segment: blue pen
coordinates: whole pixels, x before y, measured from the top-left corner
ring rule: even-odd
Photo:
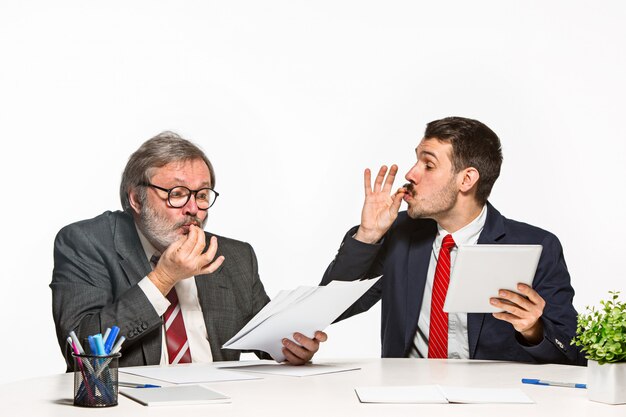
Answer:
[[[126,382],[120,382],[122,381],[118,382],[119,386],[125,387],[136,388],[161,388],[161,386],[150,384],[141,384]]]
[[[105,341],[104,346],[105,352],[107,355],[111,353],[111,350],[118,335],[120,330],[120,328],[114,325],[111,329],[109,334]]]
[[[577,383],[561,382],[536,379],[523,378],[521,383],[529,384],[549,386],[554,386],[574,388],[579,388],[586,389],[588,385],[581,383]]]

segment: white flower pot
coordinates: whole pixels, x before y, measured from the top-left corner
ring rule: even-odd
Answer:
[[[607,363],[600,365],[595,361],[589,360],[587,365],[588,369],[588,376],[587,387],[589,400],[610,404],[622,404],[626,403],[626,362],[614,363]]]

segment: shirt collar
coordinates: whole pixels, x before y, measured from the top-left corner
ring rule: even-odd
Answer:
[[[461,245],[467,245],[476,244],[485,224],[487,215],[487,206],[484,205],[479,215],[467,225],[452,234],[452,235],[457,247]],[[437,251],[441,246],[443,238],[450,233],[437,224],[438,232],[434,244],[434,246]]]

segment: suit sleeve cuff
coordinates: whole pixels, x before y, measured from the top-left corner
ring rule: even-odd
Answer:
[[[544,335],[541,341],[535,345],[528,345],[520,334],[516,332],[516,338],[521,347],[538,361],[545,363],[564,363],[575,364],[577,355],[576,349],[569,346],[568,339],[562,336],[558,336],[551,321],[543,320],[544,331]]]
[[[168,300],[158,289],[146,275],[137,285],[140,287],[155,310],[158,316],[162,316],[170,305],[170,303]]]

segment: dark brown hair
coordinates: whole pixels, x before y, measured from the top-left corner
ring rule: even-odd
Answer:
[[[470,167],[476,168],[480,175],[477,185],[476,198],[480,204],[484,204],[487,200],[494,184],[499,175],[503,159],[501,145],[499,138],[489,127],[477,120],[459,117],[449,117],[428,123],[423,138],[450,142],[452,146],[452,160],[455,172],[459,172],[464,169]]]

